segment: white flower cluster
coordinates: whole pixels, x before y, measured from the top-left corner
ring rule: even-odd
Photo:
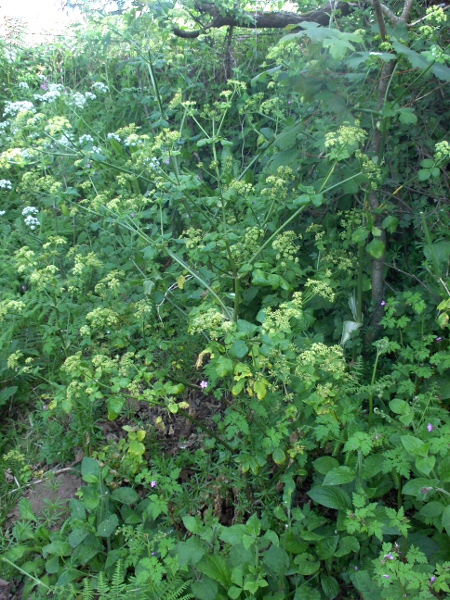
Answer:
[[[39,221],[36,217],[32,216],[40,212],[39,211],[36,207],[28,206],[22,210],[22,215],[25,216],[24,223],[32,230],[34,230],[37,226],[41,225]]]
[[[19,82],[18,86],[20,89],[27,90],[29,89],[29,85],[25,82]]]
[[[150,167],[150,169],[156,170],[160,169],[160,164],[159,160],[155,157],[151,158],[148,157],[143,160],[143,163]]]
[[[44,94],[41,95],[37,94],[34,95],[35,100],[48,104],[52,103],[62,96],[61,95],[64,91],[64,86],[61,84],[48,84],[48,91]]]
[[[86,145],[86,144],[94,142],[94,138],[91,135],[87,134],[83,134],[79,139],[80,146],[81,145]]]
[[[121,142],[121,139],[119,135],[115,133],[108,133],[107,136],[108,139],[113,139],[119,142]]]
[[[0,211],[0,216],[4,216],[6,213],[6,211],[2,210],[4,211]]]
[[[0,122],[0,132],[4,132],[9,125],[10,125],[9,121],[5,120],[7,121],[4,121]]]
[[[143,144],[145,142],[136,134],[131,134],[131,135],[127,137],[124,141],[125,146],[132,147],[136,147]]]
[[[18,101],[16,102],[6,102],[4,111],[3,115],[6,116],[8,115],[15,116],[22,112],[30,111],[35,113],[37,111],[31,101]]]
[[[22,210],[22,215],[25,216],[31,214],[38,214],[39,212],[39,211],[36,207],[28,206]]]
[[[93,89],[99,92],[103,93],[107,93],[109,88],[104,83],[100,82],[95,82],[92,86]]]
[[[90,92],[87,92],[84,94],[77,92],[75,92],[69,101],[68,104],[70,105],[74,105],[78,108],[83,109],[85,104],[88,99],[90,100],[94,100],[96,99],[96,95]]]
[[[0,188],[12,190],[12,184],[9,180],[1,179],[0,182]]]

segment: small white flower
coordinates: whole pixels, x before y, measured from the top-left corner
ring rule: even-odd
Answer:
[[[82,145],[86,145],[86,144],[94,142],[94,139],[91,135],[87,134],[83,134],[79,139],[79,143]]]
[[[29,89],[29,87],[27,83],[25,82],[19,82],[18,86],[20,89],[24,89],[25,90]]]
[[[22,210],[22,215],[24,216],[28,215],[37,214],[39,213],[39,211],[36,207],[28,206]]]
[[[109,139],[113,139],[119,142],[121,142],[121,140],[120,136],[115,133],[108,133],[107,138]]]
[[[95,100],[96,99],[96,95],[90,92],[85,92],[84,97],[85,95],[85,99]]]
[[[0,211],[0,216],[4,216],[6,213],[6,211]]]
[[[4,116],[10,115],[15,116],[22,112],[28,112],[26,111],[37,112],[32,102],[28,101],[19,101],[17,102],[5,102]]]
[[[92,88],[99,92],[103,93],[107,93],[108,91],[108,86],[101,82],[95,82],[92,86]]]
[[[36,227],[40,225],[40,223],[38,219],[30,215],[28,215],[24,220],[25,224],[32,230],[34,230]]]
[[[0,188],[4,189],[8,189],[11,190],[12,188],[12,184],[9,180],[1,179],[0,182]]]

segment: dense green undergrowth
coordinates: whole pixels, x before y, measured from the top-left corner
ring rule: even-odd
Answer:
[[[24,581],[23,598],[197,598],[201,600],[256,598],[279,600],[442,598],[450,591],[450,356],[448,336],[450,301],[448,86],[450,79],[448,18],[442,8],[418,9],[384,32],[370,10],[359,10],[344,18],[331,14],[329,28],[306,22],[300,29],[269,35],[246,29],[210,33],[195,40],[176,39],[168,25],[184,16],[181,7],[160,3],[114,16],[95,16],[63,41],[30,50],[7,38],[0,43],[1,102],[0,145],[1,333],[0,354],[2,430],[0,474],[2,534],[0,544],[3,580]],[[34,512],[26,491],[47,474],[57,489],[57,474],[68,464],[81,475],[80,489],[67,508],[55,500],[42,515]],[[232,56],[232,79],[224,64]]]

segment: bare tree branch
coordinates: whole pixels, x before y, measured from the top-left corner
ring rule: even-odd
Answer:
[[[268,12],[260,12],[246,13],[245,19],[239,19],[232,15],[223,15],[219,13],[216,6],[210,3],[203,4],[198,8],[212,17],[212,21],[202,29],[193,31],[188,31],[177,28],[173,28],[173,33],[179,37],[191,39],[195,38],[213,28],[220,28],[225,26],[232,27],[239,27],[257,29],[269,28],[282,29],[290,25],[297,25],[303,22],[313,22],[323,25],[329,25],[330,17],[335,11],[339,11],[341,15],[348,15],[355,9],[356,5],[346,2],[339,2],[335,5],[329,4],[319,9],[306,13],[301,14],[284,11]]]
[[[381,11],[384,16],[395,26],[399,23],[401,19],[388,7],[380,2]],[[375,1],[373,0],[364,0],[364,3],[369,5],[373,7],[375,7]]]

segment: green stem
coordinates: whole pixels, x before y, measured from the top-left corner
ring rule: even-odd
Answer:
[[[42,586],[48,590],[50,590],[50,587],[45,584],[41,581],[12,562],[7,559],[7,558],[0,556],[0,560],[2,560],[10,565],[26,576],[32,579],[37,584]]]

